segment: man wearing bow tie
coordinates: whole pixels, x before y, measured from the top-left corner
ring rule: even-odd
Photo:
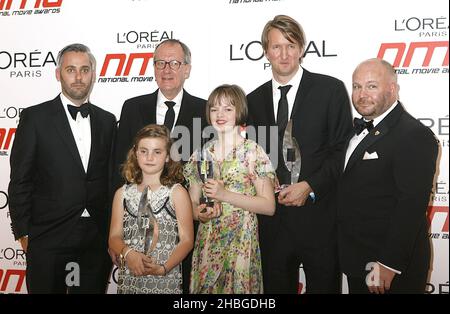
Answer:
[[[107,250],[107,232],[109,228],[109,218],[108,195],[111,170],[111,152],[115,135],[115,127],[116,123],[114,115],[88,102],[89,96],[95,80],[95,59],[87,46],[80,44],[72,44],[62,49],[58,55],[56,74],[56,79],[60,82],[62,92],[55,99],[24,109],[21,115],[10,157],[11,173],[9,188],[11,221],[14,235],[20,242],[26,253],[27,263],[26,277],[28,293],[105,293],[111,267],[111,263]]]
[[[350,293],[424,293],[430,261],[430,247],[426,214],[435,173],[438,148],[437,141],[432,131],[407,113],[398,99],[399,88],[394,68],[388,62],[378,59],[369,59],[358,65],[353,74],[352,99],[355,109],[362,117],[354,120],[355,131],[349,140],[345,157],[340,167],[342,173],[337,192],[338,220],[338,246],[342,271],[346,274]]]

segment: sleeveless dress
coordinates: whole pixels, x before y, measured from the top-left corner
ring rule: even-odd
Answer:
[[[152,213],[158,225],[158,235],[156,243],[151,243],[154,248],[150,255],[158,264],[162,264],[166,262],[179,241],[177,220],[172,199],[172,191],[177,184],[170,188],[166,186],[162,186],[154,192],[148,189],[147,200],[151,206]],[[182,293],[182,279],[181,266],[177,265],[165,276],[136,276],[132,275],[126,265],[119,269],[117,294],[178,294]],[[124,234],[124,241],[127,246],[139,252],[144,252],[144,244],[137,240],[138,228],[138,210],[142,192],[139,192],[136,184],[124,185],[123,199],[124,205],[123,232]]]
[[[258,223],[256,214],[224,202],[222,202],[222,215],[205,223],[199,223],[193,254],[190,287],[190,293],[217,293],[221,294],[254,293],[263,293],[261,258],[258,235]],[[258,178],[268,177],[273,182],[275,178],[275,173],[272,164],[264,151],[256,142],[246,139],[231,152],[224,161],[216,161],[214,151],[214,141],[205,144],[205,148],[213,158],[214,168],[219,170],[219,179],[223,180],[227,190],[246,195],[255,196],[256,192],[253,182]],[[184,168],[184,174],[187,181],[191,184],[201,184],[197,166],[198,153],[194,153]]]

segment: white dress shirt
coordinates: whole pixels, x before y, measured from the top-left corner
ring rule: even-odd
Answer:
[[[90,156],[91,146],[91,136],[90,115],[84,118],[82,117],[80,113],[77,113],[76,120],[73,119],[68,109],[67,105],[71,105],[75,106],[76,105],[61,93],[60,96],[63,106],[65,112],[79,153],[85,172],[87,172],[88,165]],[[84,217],[88,217],[90,216],[86,208],[81,215]],[[86,98],[85,102],[88,100]]]
[[[348,162],[351,156],[356,148],[359,144],[369,132],[367,129],[364,129],[358,136],[355,132],[355,134],[351,139],[348,146],[345,159],[344,168],[345,169]],[[398,102],[396,102],[385,112],[381,115],[373,119],[373,125],[374,127],[380,123],[398,104]],[[369,121],[365,119],[364,119],[364,121]]]
[[[168,109],[168,107],[165,103],[165,101],[171,101],[175,102],[175,104],[173,108],[175,113],[175,118],[173,127],[175,127],[179,114],[181,106],[181,103],[183,95],[183,89],[181,89],[181,90],[175,98],[171,100],[168,100],[159,89],[157,98],[156,117],[156,123],[159,125],[163,125],[164,123],[166,113]]]
[[[272,81],[272,85],[273,91],[272,89],[275,122],[277,118],[278,108],[278,104],[281,97],[281,92],[278,87],[288,85],[292,85],[288,92],[286,96],[288,103],[288,120],[290,120],[295,100],[303,73],[302,67],[299,68],[297,72],[291,80],[287,83],[282,85],[273,78]]]

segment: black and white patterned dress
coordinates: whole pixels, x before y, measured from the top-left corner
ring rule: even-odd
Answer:
[[[158,239],[155,248],[150,254],[157,264],[161,264],[166,263],[169,257],[179,241],[177,220],[172,199],[172,192],[176,184],[170,188],[166,186],[162,186],[154,192],[149,189],[147,195],[147,199],[151,206],[153,215],[158,225]],[[117,294],[177,294],[182,293],[182,279],[181,266],[177,265],[165,276],[133,276],[125,264],[124,268],[119,269]],[[136,183],[128,185],[124,185],[123,200],[124,198],[124,211],[123,228],[125,245],[137,251],[144,252],[144,245],[137,240],[136,234],[138,231],[138,208],[142,193],[138,191]]]

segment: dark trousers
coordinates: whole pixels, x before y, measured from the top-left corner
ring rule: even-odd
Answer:
[[[395,275],[393,280],[391,284],[390,290],[385,290],[385,294],[425,294],[426,282],[427,277],[417,278],[406,278],[401,275]],[[370,294],[369,290],[364,278],[352,277],[347,277],[348,286],[350,294]]]
[[[341,292],[341,277],[338,266],[337,249],[335,240],[330,239],[330,243],[325,246],[317,247],[306,245],[307,241],[314,241],[314,239],[300,239],[286,228],[282,226],[277,228],[274,234],[260,238],[264,287],[264,293],[273,294],[297,294],[299,285],[299,267],[302,263],[306,279],[306,294],[335,294]]]
[[[419,255],[414,254],[407,269],[400,274],[396,274],[392,280],[390,290],[385,290],[385,294],[423,294],[425,293],[430,262],[430,254],[423,253]],[[347,276],[347,280],[350,294],[370,294],[366,283],[365,278],[354,277],[352,276]]]
[[[26,275],[28,292],[32,294],[55,293],[66,294],[88,293],[105,294],[112,264],[107,249],[105,241],[100,237],[95,222],[90,218],[80,218],[73,230],[68,238],[63,240],[59,246],[55,248],[47,248],[43,245],[41,246],[30,241],[27,256],[27,266]]]
[[[390,290],[384,292],[388,294],[423,294],[425,293],[431,257],[431,247],[430,240],[426,231],[424,233],[417,237],[416,244],[412,252],[407,268],[400,274],[396,274],[392,280]],[[366,284],[365,278],[361,278],[357,276],[347,276],[347,280],[350,294],[368,294],[370,293]]]

